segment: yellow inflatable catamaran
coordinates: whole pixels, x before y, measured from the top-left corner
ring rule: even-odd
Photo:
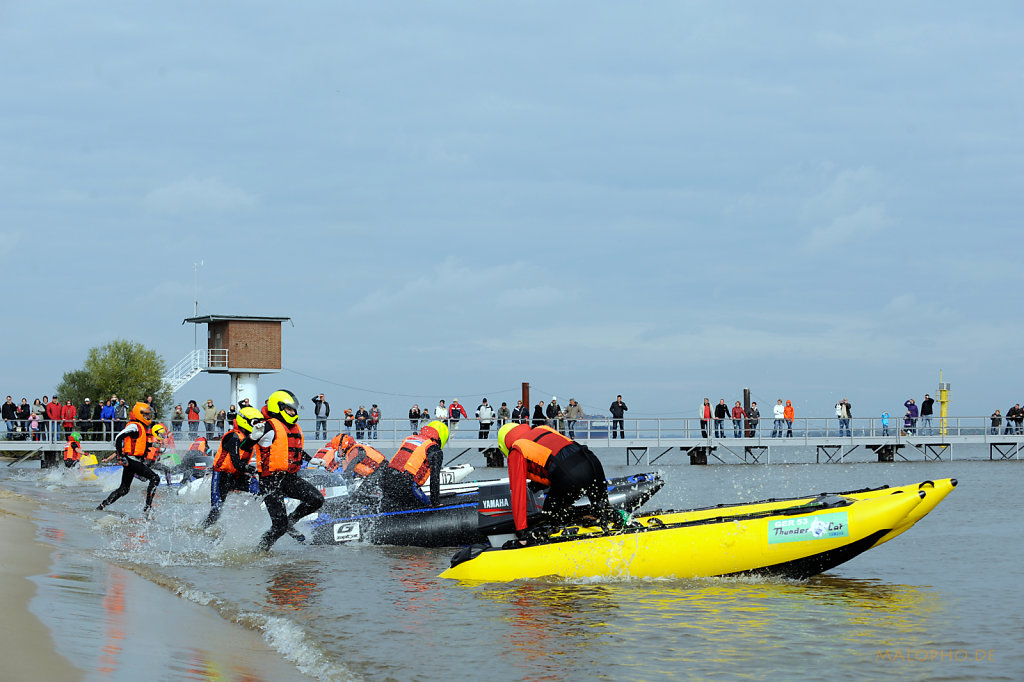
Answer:
[[[441,577],[469,581],[495,582],[550,576],[566,578],[598,577],[649,578],[671,577],[682,578],[746,575],[773,575],[802,579],[826,571],[906,531],[942,501],[958,483],[953,478],[892,488],[886,487],[790,499],[765,501],[692,510],[643,513],[620,527],[570,526],[536,539],[525,547],[506,543],[505,548],[475,546],[461,550]]]

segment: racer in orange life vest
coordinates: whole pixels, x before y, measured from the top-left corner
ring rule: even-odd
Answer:
[[[81,435],[76,431],[68,435],[68,441],[64,451],[64,464],[66,468],[71,468],[78,465],[83,454],[80,443]]]
[[[378,486],[382,494],[381,511],[387,511],[434,506],[438,505],[440,482],[440,471],[443,461],[443,449],[448,440],[449,432],[447,425],[440,421],[432,421],[421,429],[418,434],[406,437],[387,466],[380,467],[376,475],[363,484],[365,488],[368,484]],[[424,495],[420,487],[429,480],[430,497]]]
[[[507,424],[498,431],[499,448],[507,458],[511,493],[511,504],[517,537],[524,537],[527,524],[527,479],[549,489],[542,509],[561,524],[570,520],[573,503],[586,494],[592,506],[599,511],[610,508],[604,471],[600,461],[587,447],[568,438],[547,426],[531,428],[527,425]]]
[[[148,430],[152,423],[153,411],[151,406],[144,402],[136,402],[130,413],[128,425],[115,437],[114,444],[115,453],[103,461],[108,461],[116,457],[123,468],[122,478],[120,487],[113,491],[96,509],[101,510],[129,492],[132,481],[137,474],[149,480],[144,511],[148,513],[151,509],[154,495],[160,481],[159,476],[147,463],[151,435]]]
[[[310,459],[303,449],[304,441],[301,428],[298,424],[298,402],[292,391],[278,390],[271,394],[265,407],[268,418],[265,424],[265,432],[254,449],[257,456],[261,490],[264,494],[266,507],[271,519],[271,528],[262,536],[258,548],[267,551],[286,532],[301,543],[306,538],[293,527],[296,521],[319,510],[324,504],[324,497],[312,484],[298,476],[303,459]],[[300,500],[300,504],[290,515],[286,512],[284,497]]]
[[[254,476],[256,469],[251,460],[253,449],[257,442],[264,434],[264,419],[260,411],[252,407],[243,407],[236,416],[233,427],[220,440],[220,445],[214,459],[213,470],[211,478],[211,510],[201,526],[204,530],[218,521],[226,496],[233,491],[247,491],[254,494],[259,494],[259,481]]]
[[[335,471],[340,468],[345,475],[366,478],[383,466],[388,464],[387,458],[373,447],[357,442],[349,435],[339,434],[318,451],[309,464],[322,466],[329,471]]]

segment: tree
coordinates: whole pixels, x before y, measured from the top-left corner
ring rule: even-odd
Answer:
[[[113,394],[124,399],[129,406],[152,395],[156,412],[162,413],[162,407],[171,403],[172,392],[163,379],[165,364],[161,356],[141,344],[126,340],[118,339],[104,346],[90,349],[83,369],[65,372],[56,393],[63,401],[72,400],[72,404],[79,405],[86,397],[103,402]]]

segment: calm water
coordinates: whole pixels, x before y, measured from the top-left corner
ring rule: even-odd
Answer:
[[[89,511],[117,481],[80,481],[71,473],[34,469],[3,469],[3,484],[43,502],[39,535],[63,548],[50,575],[37,577],[41,590],[32,607],[52,627],[66,632],[68,618],[101,618],[114,588],[104,562],[124,567],[259,633],[296,669],[318,679],[603,679],[702,678],[790,679],[813,675],[842,680],[896,676],[902,679],[1022,679],[1024,656],[1018,646],[1024,595],[1019,568],[1024,562],[1022,502],[1016,486],[1024,475],[1021,462],[959,461],[883,464],[663,467],[669,485],[651,501],[655,507],[676,508],[955,477],[961,484],[930,516],[898,538],[806,583],[762,580],[538,581],[468,587],[438,579],[453,551],[369,546],[305,547],[283,537],[269,557],[250,550],[269,523],[265,511],[238,496],[227,507],[216,536],[192,530],[208,511],[208,499],[178,497],[161,488],[156,518],[150,523]],[[171,650],[159,664],[164,679],[261,679],[258,670],[233,673],[182,660],[189,653]],[[99,630],[58,642],[59,651],[89,668],[98,669],[106,635]],[[113,508],[137,517],[143,502],[140,482]],[[159,613],[146,615],[173,638],[173,617]],[[638,471],[640,467],[607,466],[609,476]],[[92,679],[122,679],[96,671]]]

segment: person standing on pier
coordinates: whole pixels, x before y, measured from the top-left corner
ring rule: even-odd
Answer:
[[[757,437],[757,432],[760,416],[756,401],[752,401],[750,409],[747,415],[747,437]]]
[[[487,398],[483,398],[481,403],[477,409],[475,415],[479,422],[478,439],[483,440],[488,439],[490,430],[494,417],[494,410],[488,403]]]
[[[996,409],[994,413],[990,416],[991,422],[991,435],[999,435],[999,429],[1002,423],[1002,416],[1000,410]]]
[[[448,413],[449,427],[452,432],[458,429],[460,418],[468,418],[468,414],[457,398],[449,404]]]
[[[887,411],[883,411],[881,418],[882,436],[889,436],[889,422],[890,416]]]
[[[723,397],[715,408],[714,419],[714,433],[716,438],[725,438],[724,421],[728,416],[728,408]]]
[[[622,399],[622,395],[618,395],[615,402],[612,403],[609,409],[612,415],[612,438],[616,438],[616,426],[618,426],[619,438],[624,440],[624,422],[623,417],[628,408]]]
[[[778,399],[776,404],[773,408],[773,416],[774,420],[771,438],[782,437],[784,433],[784,410],[785,410],[782,399]]]
[[[787,430],[786,437],[793,437],[793,422],[795,418],[795,411],[790,400],[787,400],[784,410],[784,417],[787,424]]]
[[[910,397],[904,404],[907,409],[907,414],[910,420],[909,426],[905,425],[905,430],[910,434],[914,434],[916,431],[916,424],[918,417],[918,407],[915,403],[914,399]]]
[[[846,398],[844,398],[835,405],[836,415],[839,422],[839,436],[851,436],[850,426],[851,412],[851,407]]]
[[[713,416],[709,398],[705,397],[702,405],[699,410],[699,415],[701,431],[701,435],[704,439],[708,437],[708,428]]]
[[[326,440],[328,435],[327,428],[327,422],[330,412],[330,406],[323,393],[319,393],[311,398],[314,408],[315,423],[314,438],[318,440],[322,439]]]
[[[526,423],[529,416],[529,411],[528,407],[524,405],[522,400],[518,400],[516,406],[511,413],[511,423],[522,424]]]
[[[583,412],[581,406],[576,402],[574,398],[570,398],[568,406],[565,412],[565,417],[567,421],[568,438],[575,439],[575,429],[577,421],[583,416]]]
[[[418,404],[414,404],[412,408],[409,411],[408,417],[412,433],[416,433],[418,430],[418,424],[421,416],[421,412]]]
[[[507,402],[502,402],[497,412],[497,427],[499,428],[509,422],[511,418],[511,413],[507,405]]]
[[[932,426],[933,405],[934,401],[927,393],[925,396],[920,408],[921,426],[921,435],[933,435]]]
[[[741,438],[742,436],[743,419],[747,416],[740,402],[736,400],[731,414],[734,432],[734,438]]]

